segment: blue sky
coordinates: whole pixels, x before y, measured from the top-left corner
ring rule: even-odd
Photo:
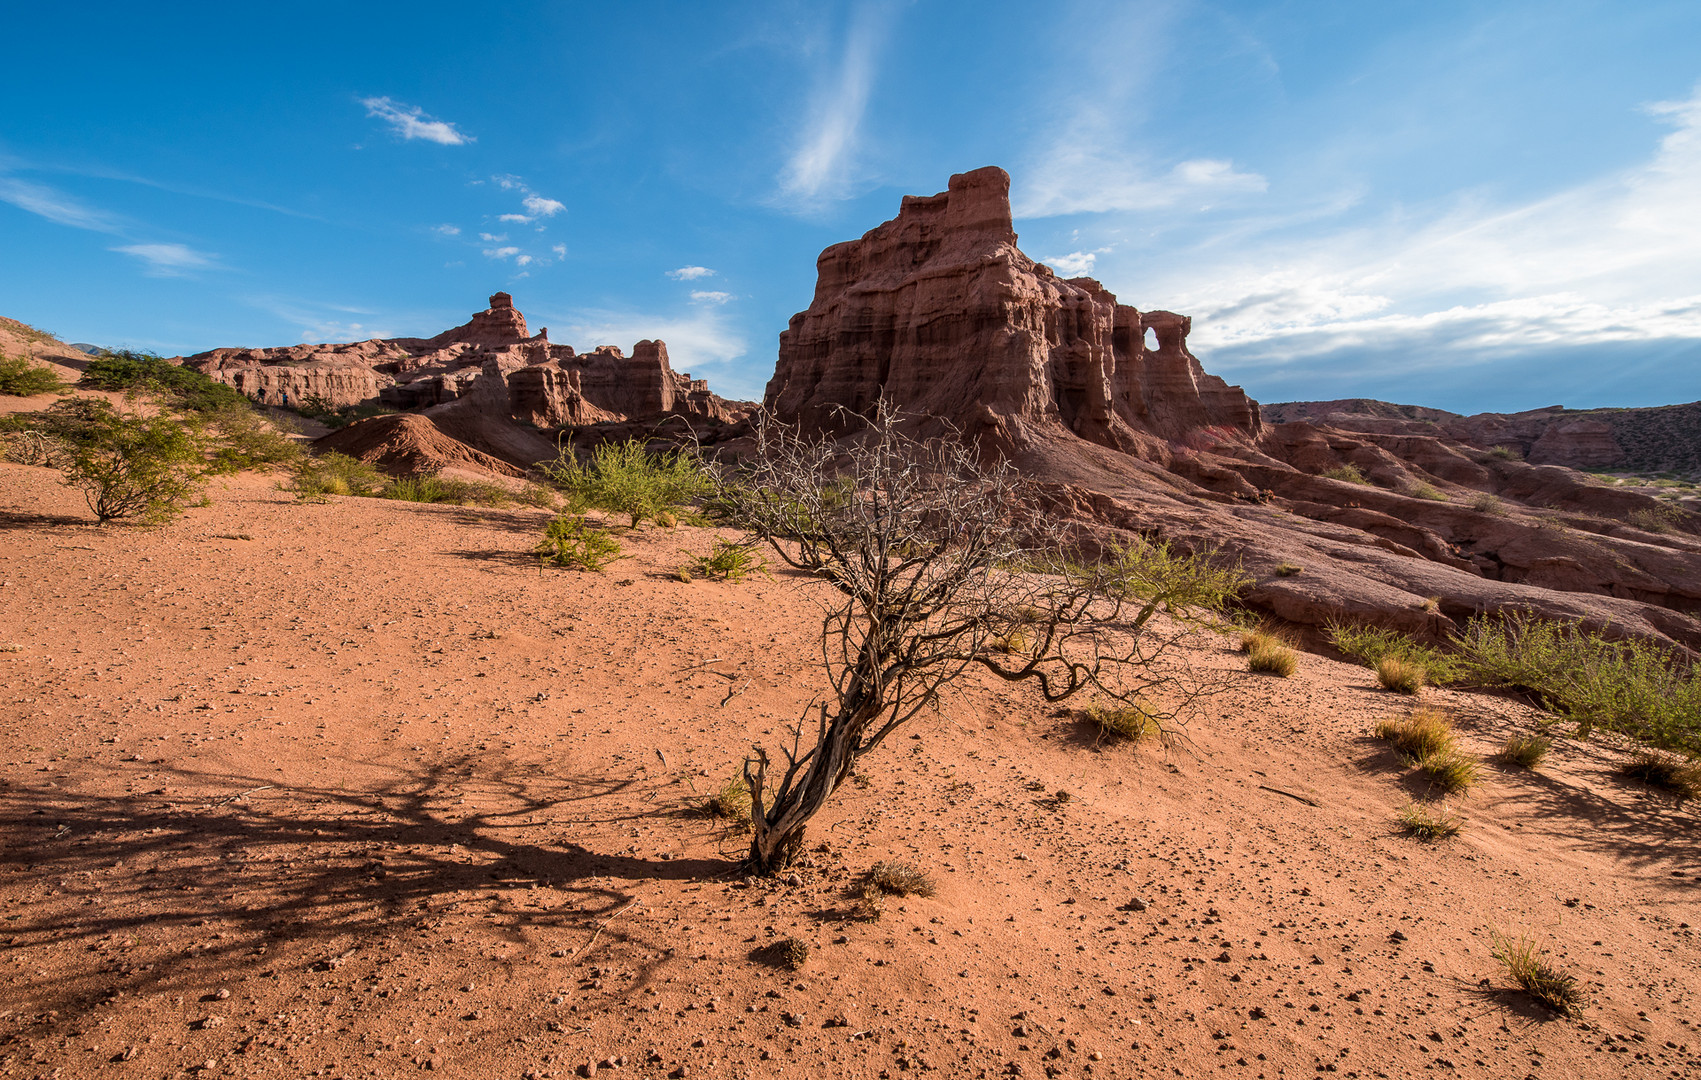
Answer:
[[[0,311],[76,340],[181,353],[221,346],[430,334],[461,322],[497,288],[511,291],[532,325],[581,350],[661,336],[679,367],[730,396],[760,397],[787,317],[809,304],[818,251],[894,216],[901,194],[942,191],[950,173],[995,163],[1010,170],[1022,249],[1067,273],[1091,273],[1129,304],[1193,314],[1195,353],[1261,401],[1368,396],[1461,410],[1666,403],[1701,399],[1701,3],[1673,2],[1009,3],[854,3],[13,5],[7,75],[0,87]]]

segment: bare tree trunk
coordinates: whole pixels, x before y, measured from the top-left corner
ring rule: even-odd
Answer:
[[[835,715],[827,725],[801,780],[790,786],[782,784],[772,806],[765,805],[763,788],[767,766],[766,756],[758,757],[754,774],[746,764],[746,779],[752,794],[752,819],[754,831],[749,860],[754,871],[765,874],[787,867],[801,850],[806,824],[824,805],[849,774],[856,760],[856,750],[865,728],[880,710],[878,701],[864,696],[861,703]]]

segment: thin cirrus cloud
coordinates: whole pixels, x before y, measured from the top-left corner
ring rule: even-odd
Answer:
[[[810,210],[824,201],[848,196],[856,175],[870,93],[875,79],[878,49],[886,30],[888,14],[883,4],[866,3],[856,8],[837,67],[815,90],[809,115],[779,177],[778,192],[780,204]]]
[[[763,384],[746,377],[744,366],[734,363],[746,355],[749,346],[743,333],[717,305],[692,308],[685,316],[594,309],[545,314],[553,338],[571,342],[583,352],[602,344],[612,344],[629,351],[637,340],[658,339],[666,343],[672,369],[712,378],[717,391],[747,398],[760,398]]]
[[[692,281],[715,275],[715,270],[701,266],[689,265],[667,272],[667,276],[675,280]]]
[[[13,177],[0,175],[0,200],[59,225],[129,239],[136,231],[129,223],[115,215],[90,206],[53,188]],[[140,261],[149,276],[184,276],[194,271],[217,268],[216,257],[179,243],[138,241],[114,246],[108,250],[130,256]]]
[[[1409,211],[1372,226],[1272,237],[1259,249],[1194,264],[1188,281],[1177,281],[1177,307],[1197,315],[1195,339],[1238,370],[1274,370],[1322,356],[1389,350],[1409,342],[1407,365],[1488,363],[1498,356],[1554,347],[1701,340],[1701,174],[1701,91],[1699,85],[1688,99],[1645,105],[1644,112],[1672,128],[1646,161],[1524,204],[1496,205],[1465,199],[1424,218]]]
[[[181,276],[191,271],[213,268],[217,263],[214,257],[178,243],[140,243],[117,246],[110,250],[129,255],[142,261],[152,276]]]
[[[421,140],[447,146],[457,146],[475,142],[475,138],[462,132],[452,123],[429,116],[419,107],[405,105],[385,96],[364,98],[360,102],[367,110],[367,115],[384,121],[393,132],[405,141]]]
[[[722,291],[700,290],[693,290],[689,295],[694,302],[721,305],[730,301],[735,298],[732,293]]]

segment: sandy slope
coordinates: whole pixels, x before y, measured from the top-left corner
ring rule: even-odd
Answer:
[[[1095,746],[1073,720],[1016,691],[977,684],[870,759],[813,832],[808,863],[780,881],[745,883],[733,871],[743,842],[686,811],[728,776],[752,739],[775,740],[817,688],[813,587],[788,576],[733,585],[669,580],[681,548],[707,549],[703,530],[647,531],[606,575],[540,571],[525,552],[545,515],[355,500],[299,506],[257,476],[215,482],[213,504],[162,530],[98,528],[48,471],[0,463],[0,645],[0,787],[0,1076],[51,1076],[575,1076],[613,1058],[630,1077],[1132,1076],[1701,1075],[1697,817],[1614,776],[1611,751],[1564,743],[1541,775],[1487,769],[1460,840],[1430,848],[1394,835],[1392,811],[1420,787],[1366,731],[1406,707],[1356,668],[1308,655],[1293,679],[1246,676],[1189,724],[1197,755]],[[1555,1019],[1511,991],[1489,953],[1489,928],[1529,931],[1587,983],[1594,1002],[1583,1022]],[[880,922],[855,922],[848,890],[877,859],[904,858],[935,873],[938,896],[890,901]],[[1426,691],[1456,715],[1481,753],[1537,716],[1505,699]],[[801,972],[771,966],[766,947],[792,934],[814,946]],[[1192,655],[1194,664],[1237,670],[1226,638]]]

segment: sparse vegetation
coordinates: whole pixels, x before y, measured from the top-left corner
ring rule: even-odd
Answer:
[[[705,816],[720,820],[729,826],[741,830],[747,830],[750,826],[751,802],[749,792],[741,778],[733,777],[702,803],[701,810]]]
[[[365,419],[394,413],[396,410],[371,402],[355,405],[335,406],[321,396],[307,396],[293,410],[298,414],[336,430]]]
[[[80,424],[60,467],[67,485],[83,490],[86,503],[101,523],[128,518],[156,525],[177,516],[201,486],[209,471],[204,434],[200,425],[166,413],[150,417],[119,410],[105,401],[79,402]]]
[[[1509,445],[1498,445],[1491,448],[1487,453],[1493,458],[1501,460],[1519,461],[1523,460],[1523,453],[1519,448]]]
[[[433,474],[392,480],[379,493],[380,497],[394,500],[436,504],[507,506],[514,501],[513,494],[496,484],[443,477]]]
[[[1497,516],[1506,513],[1502,500],[1496,495],[1485,492],[1481,492],[1472,497],[1469,503],[1471,509],[1478,512]]]
[[[96,389],[157,394],[171,406],[191,413],[212,414],[234,407],[252,408],[252,404],[242,393],[194,369],[182,366],[150,353],[123,350],[103,352],[91,360],[82,377],[81,384]]]
[[[1551,741],[1545,737],[1534,735],[1513,735],[1506,740],[1501,749],[1501,758],[1509,764],[1529,770],[1536,770],[1551,748]]]
[[[1629,524],[1644,531],[1659,534],[1676,534],[1685,515],[1678,507],[1666,504],[1631,511],[1627,518]]]
[[[1682,801],[1701,798],[1701,761],[1683,759],[1667,753],[1644,751],[1639,753],[1620,770],[1626,776],[1675,795]]]
[[[1370,626],[1354,626],[1342,623],[1330,623],[1325,629],[1333,646],[1344,654],[1375,670],[1386,657],[1393,657],[1424,670],[1426,682],[1437,685],[1448,685],[1462,680],[1466,675],[1464,667],[1455,656],[1441,649],[1421,644],[1408,635],[1387,628]]]
[[[1427,679],[1427,671],[1420,663],[1395,655],[1385,655],[1374,665],[1378,681],[1385,689],[1413,696],[1420,691]]]
[[[781,960],[788,969],[793,971],[800,970],[807,962],[810,955],[810,946],[801,939],[794,937],[789,937],[784,939],[777,944],[777,951]]]
[[[50,368],[32,363],[28,357],[8,357],[0,354],[0,395],[19,396],[33,396],[61,391],[64,384]]]
[[[300,499],[322,501],[328,496],[376,496],[389,482],[389,478],[371,465],[345,454],[331,452],[320,456],[303,458],[296,463],[292,481],[288,488]]]
[[[1303,572],[1303,567],[1295,563],[1284,561],[1276,566],[1274,572],[1277,576],[1285,578],[1297,575]]]
[[[1587,1002],[1581,987],[1575,977],[1549,962],[1533,940],[1524,935],[1515,940],[1496,931],[1491,931],[1492,956],[1504,965],[1513,981],[1531,997],[1559,1014],[1574,1017],[1580,1015]]]
[[[931,877],[911,864],[899,861],[880,861],[870,868],[868,882],[883,893],[891,895],[931,897],[935,895],[935,886]]]
[[[1481,616],[1471,620],[1457,642],[1463,661],[1474,679],[1488,685],[1518,689],[1533,696],[1543,706],[1576,722],[1583,736],[1598,726],[1655,747],[1691,755],[1701,754],[1701,675],[1687,662],[1655,644],[1636,639],[1609,641],[1602,632],[1585,629],[1581,624],[1546,620],[1527,612],[1514,612],[1499,618]]]
[[[1434,708],[1420,706],[1401,720],[1385,720],[1378,723],[1374,729],[1375,736],[1390,743],[1397,753],[1414,763],[1456,749],[1456,736],[1445,714]]]
[[[1481,764],[1479,759],[1455,747],[1420,760],[1416,765],[1430,780],[1432,784],[1449,794],[1465,790],[1474,785],[1481,776]]]
[[[1430,841],[1448,838],[1457,834],[1462,826],[1462,819],[1441,804],[1417,800],[1412,800],[1398,811],[1398,820],[1407,834],[1424,841]]]
[[[541,563],[562,568],[600,572],[613,562],[624,557],[620,543],[605,531],[590,526],[583,515],[563,514],[553,519],[546,528],[543,538],[534,549]]]
[[[1297,668],[1297,654],[1287,641],[1273,631],[1257,629],[1242,631],[1240,635],[1240,649],[1248,655],[1247,665],[1248,671],[1272,674],[1282,677],[1290,676]]]
[[[865,880],[857,894],[857,898],[852,911],[852,917],[862,922],[878,922],[884,913],[885,892],[871,880]]]
[[[712,580],[738,582],[754,573],[767,574],[767,561],[746,542],[728,541],[715,537],[712,542],[710,554],[702,556],[693,556],[691,561],[681,568],[681,576],[686,581],[697,575]],[[690,552],[681,550],[689,556]]]
[[[234,404],[209,412],[208,417],[216,436],[213,458],[215,472],[228,472],[272,466],[297,466],[305,456],[301,446],[262,414],[245,404]]]
[[[605,442],[593,449],[587,462],[580,462],[570,446],[563,447],[555,463],[544,467],[546,478],[566,495],[573,513],[594,509],[627,516],[632,529],[647,521],[660,521],[664,515],[676,516],[676,511],[713,493],[715,483],[699,458],[693,452],[674,450],[652,454],[639,439],[625,442]]]
[[[1140,741],[1150,737],[1164,738],[1163,726],[1138,704],[1119,702],[1092,704],[1083,711],[1083,716],[1096,730],[1100,737],[1117,740]]]
[[[1350,464],[1346,464],[1329,469],[1321,474],[1323,477],[1354,484],[1367,485],[1371,482],[1357,466]]]
[[[1426,482],[1416,481],[1406,491],[1407,495],[1416,498],[1433,501],[1448,501],[1448,496],[1436,487]]]

